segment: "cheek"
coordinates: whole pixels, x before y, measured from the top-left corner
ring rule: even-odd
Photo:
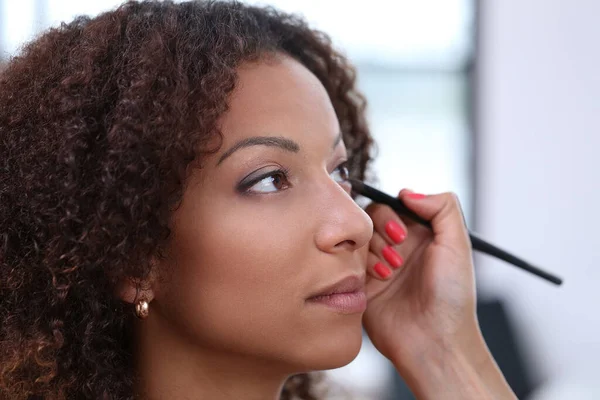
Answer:
[[[244,292],[262,287],[264,293],[268,293],[267,287],[272,287],[275,279],[291,275],[303,262],[302,257],[306,257],[307,239],[295,228],[292,213],[280,213],[275,210],[265,210],[261,213],[245,213],[242,208],[235,214],[230,208],[226,217],[213,220],[207,217],[201,227],[193,227],[186,238],[187,245],[179,255],[186,257],[186,263],[199,279],[205,279],[204,286],[225,285],[228,291],[240,290]]]
[[[315,277],[323,277],[323,256],[315,245],[314,238],[315,227],[309,211],[301,209],[307,202],[291,204],[273,202],[263,206],[217,202],[198,211],[211,210],[203,213],[188,212],[173,229],[173,239],[170,254],[172,273],[159,300],[160,313],[171,328],[202,346],[281,360],[285,359],[302,368],[328,369],[338,367],[350,361],[357,354],[362,338],[361,315],[339,316],[328,311],[307,308],[305,302],[308,292],[314,290]],[[363,251],[365,263],[368,250],[366,245]]]
[[[226,212],[189,218],[181,221],[175,229],[170,254],[173,261],[171,278],[167,280],[163,301],[165,308],[163,313],[167,318],[179,320],[173,322],[198,339],[210,341],[228,341],[230,346],[237,341],[239,346],[256,345],[252,340],[265,340],[265,332],[280,332],[285,338],[304,304],[303,289],[303,274],[298,270],[307,265],[309,236],[301,233],[293,220],[296,214],[283,212],[274,206],[262,213],[249,213],[242,208],[229,208]],[[196,224],[192,221],[203,221]]]

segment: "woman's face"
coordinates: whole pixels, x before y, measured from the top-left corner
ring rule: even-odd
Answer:
[[[156,289],[151,308],[172,332],[199,348],[224,351],[278,362],[291,370],[329,369],[351,362],[360,349],[362,310],[341,310],[308,299],[313,295],[346,277],[355,276],[361,280],[365,277],[368,246],[373,230],[371,218],[350,198],[348,184],[344,182],[344,167],[339,167],[347,158],[344,143],[339,140],[340,127],[326,90],[311,72],[295,60],[283,57],[278,62],[246,64],[239,69],[239,81],[230,101],[230,110],[219,120],[224,140],[219,152],[205,159],[201,170],[196,170],[190,178],[181,206],[174,214],[172,226],[173,233],[167,266],[173,273]]]

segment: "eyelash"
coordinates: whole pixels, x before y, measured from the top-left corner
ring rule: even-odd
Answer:
[[[279,189],[275,191],[271,192],[254,192],[249,190],[258,183],[259,183],[266,178],[276,176],[282,177],[286,183],[285,184],[286,188],[289,187],[289,169],[281,167],[282,168],[264,173],[248,182],[243,181],[238,185],[237,190],[243,194],[248,195],[254,195],[277,192],[285,189]],[[345,177],[342,179],[346,182],[349,177],[349,172],[347,168],[348,162],[347,160],[338,165],[334,170],[335,171],[344,168],[345,172]]]

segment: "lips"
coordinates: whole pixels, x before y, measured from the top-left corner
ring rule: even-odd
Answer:
[[[340,294],[355,293],[359,292],[364,291],[365,281],[365,276],[352,275],[344,278],[338,281],[337,282],[317,291],[317,292],[309,297],[309,299],[316,299],[320,297],[331,296],[331,295]]]
[[[313,295],[307,299],[307,304],[313,306],[322,307],[340,314],[361,314],[366,310],[367,304],[366,294],[364,289],[365,285],[365,277],[353,275],[342,279],[337,282],[318,291]]]

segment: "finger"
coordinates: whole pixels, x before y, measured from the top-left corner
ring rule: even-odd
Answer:
[[[377,256],[380,260],[384,260],[386,264],[390,267],[394,269],[398,269],[403,265],[404,261],[403,257],[399,253],[392,245],[388,244],[386,240],[378,233],[374,231],[370,244],[370,251]]]
[[[463,213],[457,196],[453,193],[445,193],[427,196],[422,194],[412,192],[409,190],[402,190],[399,196],[405,205],[421,217],[431,222],[435,240],[443,240],[458,245],[470,247],[470,243]]]
[[[365,210],[370,216],[373,222],[375,231],[382,235],[389,244],[401,244],[406,238],[408,230],[406,226],[394,211],[389,206],[372,202]]]
[[[384,281],[390,279],[392,275],[392,271],[391,268],[381,261],[381,259],[375,254],[369,251],[367,259],[368,270],[368,274],[376,279]]]

